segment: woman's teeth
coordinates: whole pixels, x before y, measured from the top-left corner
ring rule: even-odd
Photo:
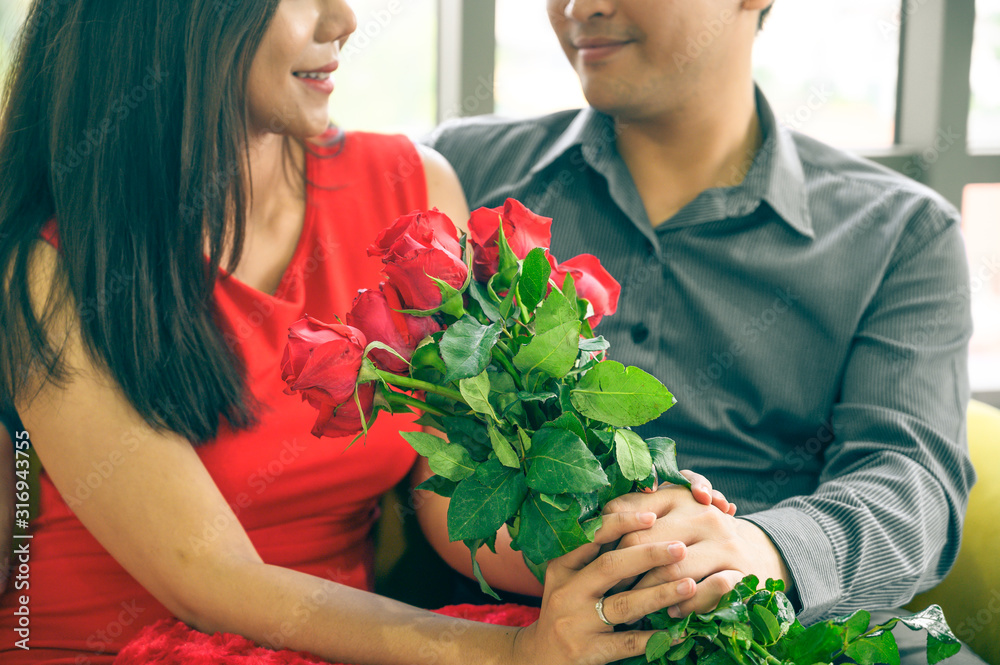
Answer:
[[[294,75],[299,78],[304,78],[318,80],[328,80],[330,77],[330,73],[311,73],[295,72]]]

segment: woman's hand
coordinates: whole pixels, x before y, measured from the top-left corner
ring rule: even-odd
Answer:
[[[711,483],[706,477],[689,470],[683,470],[680,472],[691,484],[691,493],[697,502],[703,505],[712,505],[730,516],[735,516],[737,509],[736,504],[730,503],[722,493],[714,489]],[[655,485],[652,491],[657,491]]]
[[[630,631],[616,632],[599,617],[595,604],[603,597],[603,614],[613,625],[633,622],[650,613],[680,603],[694,594],[695,584],[692,579],[684,579],[639,590],[606,595],[611,588],[623,579],[641,575],[653,569],[678,563],[685,558],[686,547],[680,542],[654,543],[600,554],[601,546],[618,540],[628,534],[649,529],[655,522],[655,513],[621,512],[607,515],[593,542],[549,562],[546,572],[541,614],[537,622],[522,630],[515,639],[515,663],[547,665],[596,665],[643,654],[648,640],[656,631]]]

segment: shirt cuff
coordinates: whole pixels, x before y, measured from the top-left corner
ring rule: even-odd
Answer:
[[[827,535],[816,521],[800,509],[784,507],[764,511],[741,517],[762,529],[773,542],[783,559],[793,580],[802,608],[798,618],[804,626],[822,619],[841,597],[840,581],[832,545]]]

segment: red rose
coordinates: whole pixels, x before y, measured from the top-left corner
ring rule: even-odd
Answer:
[[[401,217],[390,227],[382,231],[368,250],[369,256],[379,257],[386,261],[409,257],[418,251],[434,248],[447,252],[460,261],[462,252],[457,230],[452,221],[443,213],[435,208],[426,212],[415,212]]]
[[[409,361],[417,345],[426,337],[442,329],[433,317],[417,317],[399,312],[403,307],[398,291],[390,284],[382,283],[380,291],[366,290],[361,291],[355,300],[351,312],[347,314],[347,323],[361,330],[369,342],[375,341],[382,342],[396,351]],[[377,366],[384,370],[395,374],[406,375],[409,369],[408,364],[396,356],[384,350],[374,349],[369,356]]]
[[[287,383],[286,394],[293,394],[297,392],[315,408],[321,410],[312,433],[327,431],[331,418],[342,424],[354,417],[359,425],[353,432],[361,431],[354,394],[367,340],[362,332],[352,327],[340,324],[327,324],[307,316],[289,327],[289,341],[282,360],[282,379]],[[373,397],[373,387],[367,390]],[[367,387],[361,386],[363,395]]]
[[[595,256],[587,254],[580,255],[560,264],[548,252],[546,255],[552,268],[551,279],[561,286],[567,274],[572,274],[578,297],[588,300],[593,310],[593,314],[588,320],[592,329],[598,325],[604,316],[614,314],[617,308],[621,289],[620,285],[604,268]]]
[[[531,250],[540,247],[548,250],[551,240],[551,228],[552,219],[536,215],[515,199],[507,199],[505,206],[492,209],[482,208],[473,212],[469,222],[469,236],[474,251],[473,270],[475,280],[486,283],[499,270],[499,227],[502,222],[505,237],[514,254],[520,259],[524,259]]]
[[[468,273],[467,267],[461,256],[461,248],[455,226],[447,216],[435,209],[429,212],[415,213],[402,217],[379,235],[375,243],[368,248],[369,255],[381,257],[385,266],[384,271],[390,282],[398,291],[405,309],[426,310],[435,309],[442,304],[441,291],[431,277],[441,280],[456,289],[460,289],[465,283]]]
[[[319,406],[319,414],[311,432],[315,436],[320,437],[324,436],[332,438],[354,435],[364,430],[357,406],[352,396],[348,401],[338,407],[327,404]],[[375,383],[366,383],[358,387],[358,397],[364,410],[366,422],[370,424],[373,407]]]

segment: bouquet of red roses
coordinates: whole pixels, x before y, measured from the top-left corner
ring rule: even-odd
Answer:
[[[282,370],[290,394],[297,392],[320,411],[312,432],[318,436],[362,435],[380,411],[422,413],[417,422],[446,436],[417,431],[402,434],[436,474],[419,487],[451,499],[447,517],[449,537],[469,547],[475,574],[485,592],[495,596],[481,574],[475,555],[484,544],[494,551],[497,532],[506,524],[514,548],[541,581],[546,563],[592,540],[601,523],[602,508],[615,497],[662,483],[690,485],[677,468],[674,441],[665,437],[645,440],[631,429],[657,418],[676,402],[661,382],[644,371],[606,359],[607,341],[593,333],[603,317],[615,313],[621,288],[595,257],[585,254],[560,264],[549,252],[551,219],[540,217],[512,198],[501,208],[476,210],[469,221],[469,236],[460,237],[453,222],[437,210],[406,215],[380,234],[367,252],[384,263],[385,283],[359,294],[344,323],[330,324],[306,317],[291,328]],[[900,662],[888,625],[869,629],[867,612],[805,628],[798,623],[781,583],[768,580],[762,589],[751,575],[722,599],[715,611],[674,620],[663,611],[647,617],[643,627],[663,630],[648,643],[648,661],[698,663],[826,663],[845,655],[859,663]],[[931,663],[958,651],[938,607],[902,622],[928,630]]]

